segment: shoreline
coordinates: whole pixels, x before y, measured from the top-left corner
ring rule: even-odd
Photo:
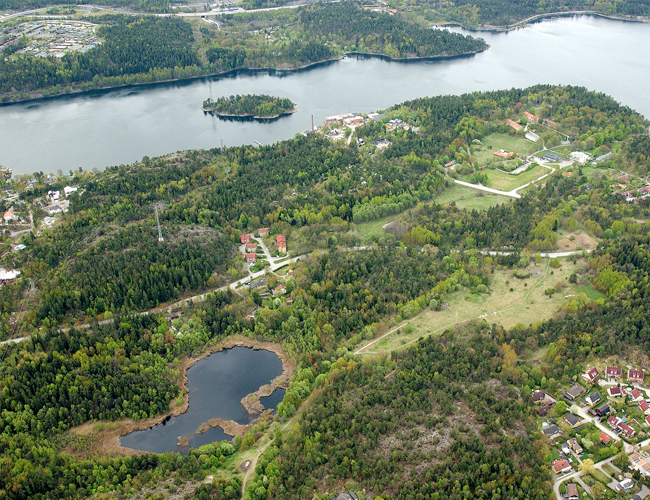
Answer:
[[[176,407],[174,399],[170,403],[170,409],[164,414],[151,418],[135,421],[129,418],[116,421],[97,421],[87,422],[67,431],[82,436],[90,436],[98,438],[99,442],[94,452],[106,455],[116,455],[121,456],[146,454],[150,452],[125,447],[121,445],[120,438],[132,432],[146,430],[158,425],[172,417],[178,416],[186,412],[189,407],[189,397],[187,371],[197,362],[215,353],[238,346],[260,350],[266,350],[274,353],[281,359],[283,369],[282,373],[268,384],[259,388],[256,392],[248,395],[242,400],[259,392],[274,383],[279,384],[285,380],[289,381],[295,370],[295,363],[288,356],[280,344],[265,341],[261,341],[241,336],[234,336],[225,339],[217,344],[208,347],[202,353],[195,357],[184,357],[179,364],[180,375],[176,381],[183,397],[183,404]],[[225,431],[238,432],[246,432],[248,428],[232,421],[218,418],[211,418],[206,424],[212,427],[219,425],[227,435],[232,435]],[[97,425],[106,426],[106,430],[96,430]]]
[[[537,14],[507,26],[484,25],[479,27],[468,27],[459,22],[453,21],[432,25],[438,28],[455,27],[459,27],[470,32],[475,33],[487,32],[488,33],[507,33],[519,29],[524,28],[530,24],[547,19],[565,17],[594,16],[614,21],[638,23],[649,23],[650,19],[642,16],[634,16],[634,18],[603,13],[602,12],[585,10],[586,11],[562,11]]]
[[[408,63],[413,63],[421,61],[446,60],[471,57],[490,48],[488,44],[485,48],[454,55],[446,55],[400,58],[394,58],[384,54],[356,52],[345,52],[343,55],[294,67],[289,67],[285,64],[281,64],[276,68],[255,67],[251,68],[239,68],[218,72],[209,73],[183,78],[176,78],[146,82],[127,83],[96,88],[87,90],[77,89],[46,96],[40,91],[33,91],[29,94],[34,96],[26,99],[19,99],[6,102],[0,102],[0,107],[37,102],[96,94],[101,94],[120,89],[135,89],[174,84],[190,83],[200,79],[212,79],[219,80],[223,78],[235,77],[239,74],[252,73],[250,74],[266,73],[272,76],[281,76],[308,70],[327,65],[341,60],[349,56],[364,57],[377,57],[389,61]],[[10,94],[0,95],[1,99]]]
[[[221,119],[227,120],[242,121],[252,121],[252,120],[264,122],[269,121],[274,121],[282,117],[289,116],[297,112],[298,110],[297,108],[270,116],[260,116],[248,114],[244,115],[230,114],[219,112],[201,107],[202,111],[207,114],[211,114],[212,116],[216,116]]]

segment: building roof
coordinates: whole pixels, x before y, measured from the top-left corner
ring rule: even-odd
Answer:
[[[629,436],[630,436],[634,435],[635,431],[634,429],[627,424],[623,422],[619,422],[618,427],[621,431],[622,432]]]
[[[555,471],[556,472],[561,472],[565,470],[570,469],[571,467],[568,461],[564,459],[560,460],[554,460],[552,464]]]
[[[602,431],[601,430],[600,437],[601,443],[605,444],[605,445],[609,443],[610,442],[612,438],[606,433]]]
[[[641,401],[639,405],[640,409],[645,412],[649,409],[650,409],[650,405],[645,401]]]
[[[557,425],[550,425],[542,429],[543,433],[549,436],[551,436],[558,433],[559,429]]]
[[[537,390],[532,393],[533,400],[536,402],[538,402],[544,400],[546,396],[544,392],[545,391]]]
[[[628,371],[627,377],[629,379],[627,380],[632,379],[643,380],[644,378],[644,373],[642,370],[632,369]]]
[[[593,392],[589,394],[588,398],[591,402],[592,404],[599,401],[601,398],[599,393],[597,392]]]
[[[569,483],[566,488],[566,492],[569,498],[576,497],[578,497],[578,491],[577,486],[573,483]]]
[[[641,398],[642,396],[641,392],[637,389],[636,388],[632,390],[630,394],[631,394],[632,398],[636,400],[637,399]]]
[[[569,413],[564,416],[564,417],[567,422],[571,425],[573,426],[577,425],[580,421],[576,416],[570,413]]]
[[[622,370],[620,367],[614,366],[607,366],[605,372],[606,376],[609,377],[620,377],[622,374]]]
[[[570,396],[573,400],[574,399],[585,392],[584,388],[581,385],[577,384],[567,390],[566,394]]]
[[[257,256],[257,254],[255,253],[247,253],[246,252],[245,257],[247,260],[251,259],[256,260]]]
[[[582,377],[588,380],[593,381],[598,377],[599,373],[597,368],[593,367],[585,372]]]

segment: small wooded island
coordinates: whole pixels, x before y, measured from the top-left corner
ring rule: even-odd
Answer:
[[[268,120],[272,120],[292,113],[296,111],[295,104],[288,98],[277,97],[266,95],[249,95],[232,95],[228,97],[221,97],[214,101],[209,98],[203,103],[203,111],[211,113],[223,118]]]

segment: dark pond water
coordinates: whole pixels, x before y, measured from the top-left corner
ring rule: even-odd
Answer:
[[[203,434],[194,434],[201,424],[213,418],[220,418],[234,421],[241,424],[250,424],[251,418],[240,403],[241,399],[269,382],[282,373],[282,363],[276,354],[265,350],[257,350],[241,347],[235,347],[211,355],[192,366],[188,371],[189,408],[185,413],[147,430],[134,432],[119,439],[123,447],[158,453],[171,452],[187,453],[187,448],[177,447],[177,437],[182,436],[190,437],[190,448],[196,448],[205,444],[232,438],[224,433],[220,427],[211,428]],[[284,390],[276,389],[272,395],[262,401],[265,408],[275,408],[282,399],[278,393],[284,394]]]
[[[475,32],[491,45],[489,50],[471,57],[437,61],[393,62],[376,58],[350,58],[294,73],[245,72],[228,77],[196,80],[191,82],[123,89],[0,107],[0,164],[13,168],[15,173],[65,171],[81,167],[88,169],[131,163],[146,155],[151,157],[184,149],[212,147],[274,142],[286,139],[310,128],[312,114],[316,123],[322,123],[323,117],[348,111],[369,112],[418,97],[527,86],[542,83],[580,85],[606,94],[650,117],[650,28],[650,24],[615,21],[589,16],[549,19],[509,33]],[[262,93],[287,97],[297,103],[299,112],[271,123],[225,121],[201,112],[202,102],[211,95],[213,99],[239,93]]]

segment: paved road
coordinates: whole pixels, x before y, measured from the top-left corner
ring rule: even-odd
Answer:
[[[454,179],[456,180],[453,181],[457,184],[479,190],[494,194],[506,196],[516,198],[521,198],[521,195],[517,194],[515,190],[507,192],[498,190],[484,186],[480,184],[474,184]]]

